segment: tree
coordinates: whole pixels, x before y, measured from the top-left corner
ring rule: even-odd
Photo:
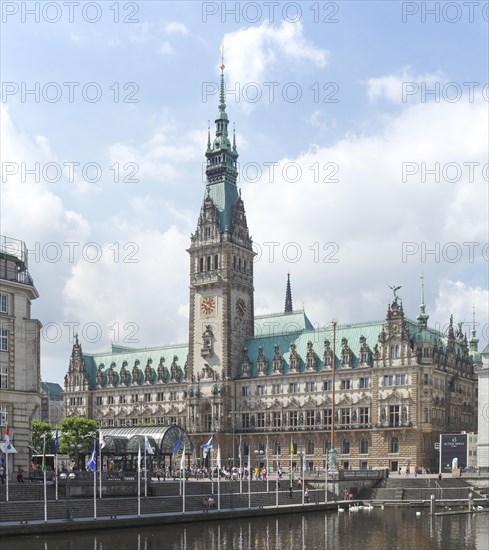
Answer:
[[[63,420],[60,425],[60,453],[68,454],[75,462],[77,469],[84,469],[84,462],[85,455],[90,454],[92,451],[98,427],[96,421],[85,418],[75,417],[70,417]]]
[[[54,441],[53,443],[52,433],[53,427],[48,423],[36,420],[32,421],[32,447],[39,451],[39,454],[42,454],[44,447],[44,435],[46,435],[46,454],[53,454],[53,449]]]

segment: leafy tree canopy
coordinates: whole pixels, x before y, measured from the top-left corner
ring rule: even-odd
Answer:
[[[97,421],[80,417],[70,417],[63,420],[60,425],[60,453],[67,454],[73,459],[76,455],[81,456],[86,455],[92,452],[94,441],[94,437],[97,437]]]
[[[53,427],[48,423],[37,420],[34,420],[32,424],[32,447],[39,451],[39,454],[43,452],[44,448],[44,439],[42,436],[46,435],[46,454],[53,454],[53,440],[52,433]]]

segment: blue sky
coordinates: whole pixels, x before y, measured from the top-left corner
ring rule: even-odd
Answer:
[[[240,185],[258,255],[255,268],[255,306],[257,315],[282,310],[287,272],[291,272],[294,307],[304,307],[312,322],[322,327],[334,317],[345,323],[383,318],[391,295],[388,284],[399,284],[407,316],[415,318],[420,300],[420,275],[424,274],[426,303],[431,325],[444,328],[451,313],[469,334],[474,304],[481,350],[488,341],[488,173],[488,26],[486,2],[470,9],[462,3],[408,2],[280,2],[270,18],[266,3],[240,2],[239,21],[232,12],[235,2],[118,2],[119,22],[115,22],[115,2],[83,2],[73,8],[73,22],[65,3],[40,3],[36,16],[25,13],[35,2],[2,2],[1,97],[2,167],[0,233],[24,240],[31,251],[29,268],[40,294],[32,313],[43,322],[42,373],[44,380],[61,382],[67,368],[74,325],[86,352],[106,350],[112,340],[122,345],[151,346],[187,341],[188,325],[188,248],[204,192],[202,173],[208,123],[216,114],[221,42],[224,46],[226,87],[240,94],[227,93],[227,112],[236,129],[241,168]],[[26,173],[38,164],[41,176]],[[119,181],[115,181],[116,162],[120,164]],[[39,95],[21,93],[37,87]],[[438,166],[439,178],[428,171]],[[423,88],[437,90],[424,97]],[[437,16],[425,12],[437,8]]]

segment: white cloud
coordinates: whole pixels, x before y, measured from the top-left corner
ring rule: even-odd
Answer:
[[[173,48],[169,42],[165,41],[160,47],[159,49],[159,53],[163,55],[170,55],[174,53],[175,53]]]
[[[223,41],[224,45],[224,62],[226,66],[227,77],[226,81],[229,88],[234,88],[235,82],[242,86],[250,83],[261,83],[265,80],[269,82],[276,67],[285,62],[292,62],[310,63],[315,67],[321,69],[327,65],[330,55],[326,50],[317,47],[305,38],[301,22],[292,24],[284,21],[280,27],[275,27],[266,22],[258,26],[250,27],[225,34]],[[247,111],[251,110],[251,105],[247,102],[242,104]]]
[[[434,73],[414,74],[410,66],[406,66],[395,73],[378,77],[373,77],[361,82],[367,87],[367,94],[370,101],[374,101],[383,98],[395,103],[401,103],[403,100],[403,89],[409,100],[413,102],[413,96],[412,92],[419,89],[419,85],[423,83],[426,85],[426,89],[434,89],[433,87],[436,82],[442,83],[447,80],[445,75],[440,70]],[[414,97],[418,97],[418,102],[422,95],[414,94]]]
[[[186,36],[189,32],[187,26],[180,22],[174,21],[172,22],[168,22],[164,24],[164,29],[166,33],[171,34],[178,33]]]

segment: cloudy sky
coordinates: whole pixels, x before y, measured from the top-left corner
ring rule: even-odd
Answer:
[[[40,295],[31,312],[42,324],[42,379],[62,383],[68,364],[74,330],[79,333],[84,352],[105,351],[112,343],[141,347],[186,342],[188,330],[188,248],[204,193],[203,166],[208,124],[216,115],[221,42],[224,46],[228,117],[235,125],[240,161],[240,185],[256,250],[255,298],[256,314],[282,311],[287,273],[291,274],[294,308],[304,308],[313,323],[320,327],[337,318],[341,324],[383,319],[392,294],[387,285],[399,284],[406,314],[414,319],[418,312],[422,273],[430,324],[444,331],[451,313],[469,334],[474,304],[481,350],[489,339],[488,318],[488,12],[484,3],[387,2],[241,2],[236,12],[235,2],[98,2],[2,2],[1,48],[1,135],[2,141],[1,234],[26,241],[29,251],[29,269]]]

